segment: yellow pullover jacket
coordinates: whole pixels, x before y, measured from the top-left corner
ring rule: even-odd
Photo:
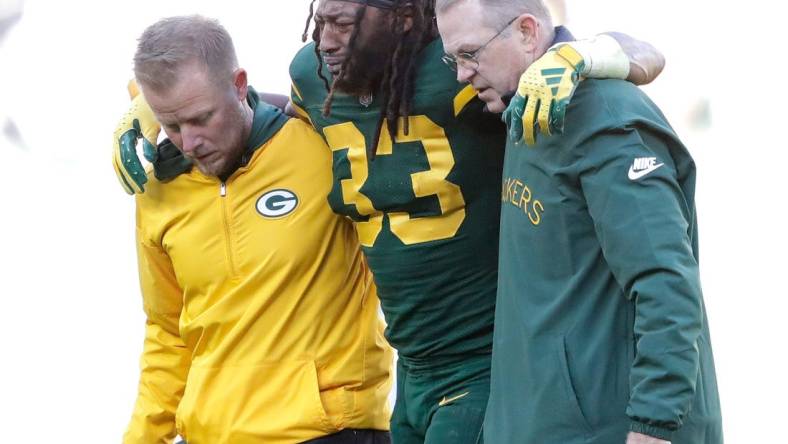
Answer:
[[[391,387],[391,350],[383,338],[377,294],[350,221],[333,213],[326,200],[332,183],[331,152],[309,125],[297,119],[287,119],[276,109],[249,97],[256,113],[248,148],[249,161],[224,183],[193,168],[169,181],[150,180],[145,194],[137,195],[137,235],[140,278],[147,321],[138,397],[124,443],[169,443],[178,433],[191,444],[295,443],[334,433],[345,428],[370,428],[388,431],[390,411],[386,400]]]

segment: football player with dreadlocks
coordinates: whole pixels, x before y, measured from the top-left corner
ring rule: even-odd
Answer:
[[[393,0],[361,2],[322,0],[315,12],[314,42],[303,48],[291,63],[292,107],[322,133],[333,153],[334,186],[327,199],[335,211],[354,219],[362,247],[375,279],[387,324],[386,337],[398,352],[396,401],[391,422],[392,438],[394,443],[474,443],[478,438],[488,397],[492,332],[497,275],[498,201],[505,130],[498,116],[482,112],[483,103],[474,98],[476,92],[457,83],[452,72],[441,62],[442,44],[436,38],[431,4],[420,1],[409,2],[406,8]]]
[[[391,423],[394,443],[474,443],[478,441],[489,392],[490,361],[496,288],[502,157],[506,134],[499,115],[484,111],[503,111],[503,102],[486,106],[479,96],[497,94],[491,89],[476,91],[469,85],[459,84],[437,36],[433,0],[321,0],[315,12],[311,4],[305,39],[312,16],[316,24],[311,42],[298,53],[291,64],[292,107],[324,136],[333,153],[334,186],[328,198],[333,210],[354,220],[367,259],[375,279],[387,324],[386,337],[398,351],[396,402]],[[612,37],[603,40],[602,51],[613,45],[618,51],[600,53],[599,43],[580,43],[598,64],[616,66],[600,74],[627,77],[630,61]],[[655,73],[661,69],[661,55],[641,54],[639,59],[656,60]],[[560,130],[560,111],[549,119]],[[628,47],[645,47],[623,35]]]

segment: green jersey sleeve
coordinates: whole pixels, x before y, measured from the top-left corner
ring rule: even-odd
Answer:
[[[301,118],[311,122],[311,119],[306,110],[308,106],[307,100],[316,103],[327,94],[325,84],[318,75],[318,60],[315,51],[315,43],[310,43],[301,48],[292,61],[289,68],[291,80],[291,85],[290,104],[297,115]],[[322,73],[325,77],[329,75],[327,71],[321,66]]]

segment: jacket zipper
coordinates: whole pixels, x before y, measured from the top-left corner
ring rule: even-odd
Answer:
[[[232,246],[232,239],[230,227],[230,216],[226,196],[227,198],[227,186],[225,182],[222,182],[220,186],[221,207],[222,213],[222,219],[225,236],[226,253],[231,276],[235,278],[239,275],[234,260],[234,254]]]

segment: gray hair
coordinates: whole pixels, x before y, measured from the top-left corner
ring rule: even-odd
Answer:
[[[139,38],[134,60],[134,73],[138,83],[158,91],[162,91],[172,86],[177,80],[179,69],[185,65],[196,62],[205,66],[214,80],[226,78],[238,67],[236,52],[230,35],[218,21],[197,15],[164,18],[148,27]]]
[[[490,28],[497,29],[503,26],[515,17],[527,13],[532,14],[543,23],[551,25],[552,21],[549,10],[542,0],[476,0],[485,11],[482,18]],[[444,12],[456,5],[470,0],[436,0],[435,13]]]

